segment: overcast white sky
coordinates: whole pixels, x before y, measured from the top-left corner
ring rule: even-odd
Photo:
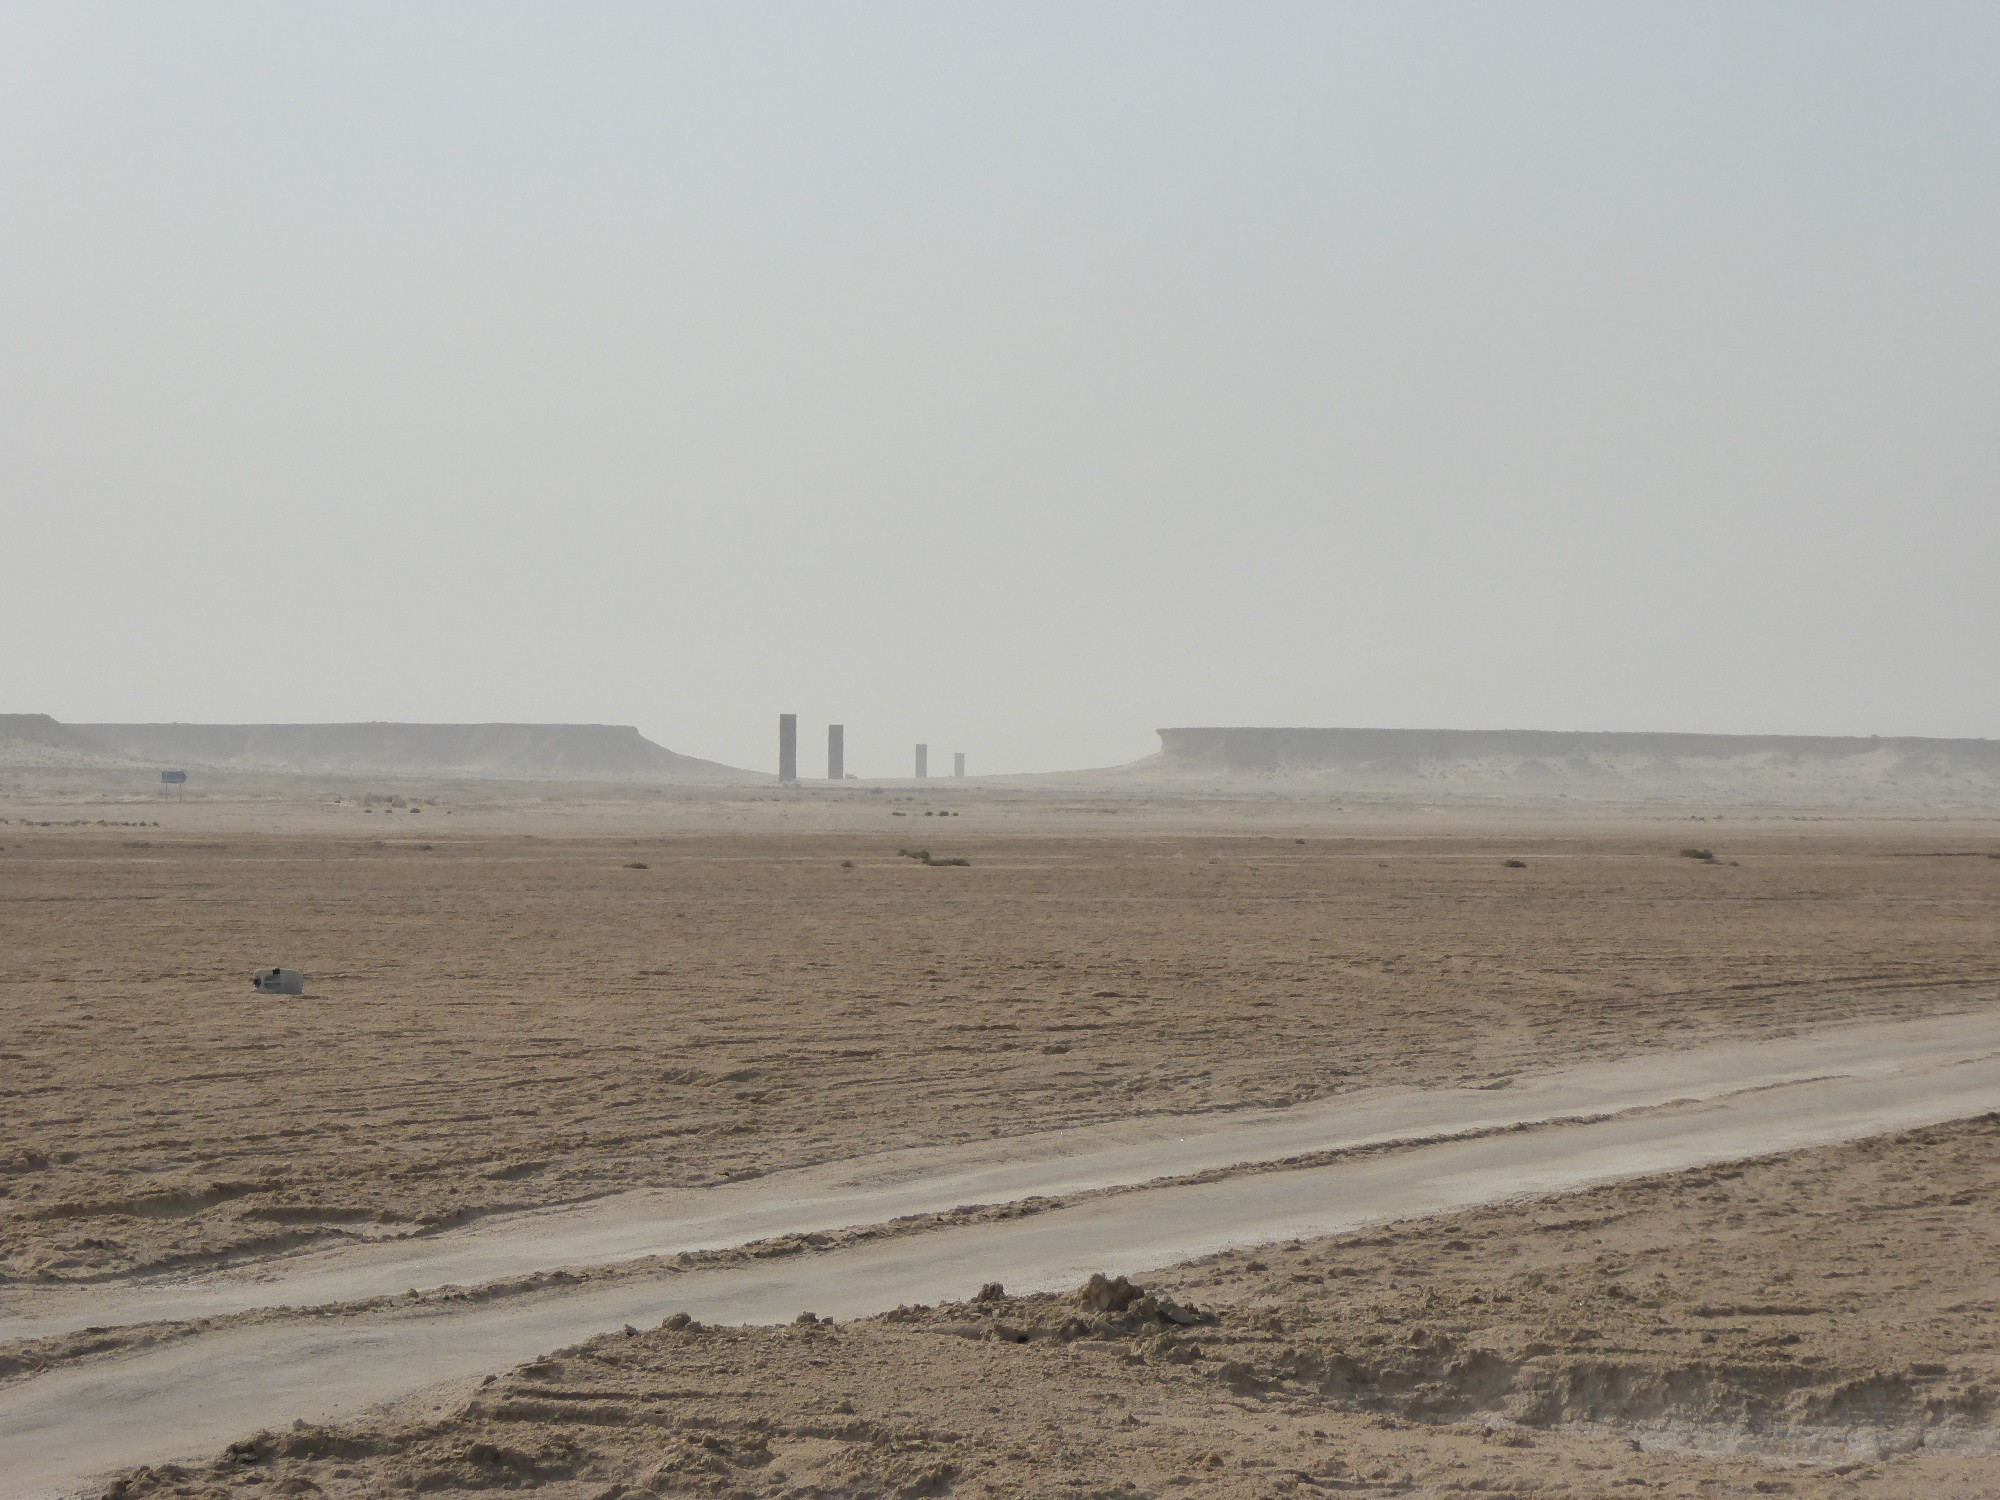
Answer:
[[[1150,752],[1168,724],[1414,725],[2000,735],[2000,8],[1990,4],[1033,3],[3,3],[0,24],[0,708],[74,719],[628,721],[678,751],[768,768],[778,711],[798,711],[810,763],[826,720],[845,720],[852,769],[900,774],[917,738],[986,772],[1112,763]]]

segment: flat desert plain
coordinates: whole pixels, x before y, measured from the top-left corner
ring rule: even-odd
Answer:
[[[1175,1129],[1386,1089],[1507,1090],[1560,1068],[1870,1024],[1993,1012],[2000,997],[2000,821],[1985,815],[1485,811],[944,790],[571,798],[399,787],[394,794],[112,804],[15,797],[0,824],[0,1315],[403,1238],[415,1241],[630,1189],[705,1189],[898,1150],[950,1148],[1056,1130]],[[538,1486],[557,1494],[1991,1494],[2000,1140],[1989,1117],[1163,1267],[1137,1278],[1156,1293],[1007,1294],[853,1321],[732,1330],[672,1325],[574,1347],[443,1398],[253,1439],[214,1462],[127,1472],[119,1493],[435,1493]],[[0,1346],[0,1395],[122,1351],[71,1338]],[[249,971],[275,963],[307,973],[304,998],[254,994]]]

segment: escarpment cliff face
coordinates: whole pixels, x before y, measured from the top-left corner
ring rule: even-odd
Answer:
[[[80,732],[46,714],[28,713],[20,714],[0,714],[0,769],[98,769],[122,764],[122,758]]]
[[[0,713],[0,741],[87,753],[101,752],[103,748],[72,727],[63,724],[46,714],[34,713]]]
[[[1337,795],[1493,800],[1857,806],[2000,806],[2000,740],[1658,733],[1312,728],[1210,727],[1160,729],[1162,750],[1133,769],[1160,776],[1309,786]]]
[[[76,727],[85,737],[115,753],[138,760],[229,770],[285,773],[437,775],[534,780],[683,781],[737,781],[757,779],[755,774],[674,752],[643,737],[634,726],[561,724],[433,724],[374,722],[346,724],[96,724]]]

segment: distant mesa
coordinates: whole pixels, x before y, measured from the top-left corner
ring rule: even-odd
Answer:
[[[351,724],[110,724],[64,725],[45,715],[0,715],[0,753],[7,763],[90,766],[144,764],[237,772],[449,776],[492,779],[658,782],[739,782],[762,779],[758,774],[679,754],[646,739],[630,725],[357,723]]]
[[[298,773],[440,775],[529,780],[740,781],[753,774],[680,754],[645,739],[634,726],[570,724],[438,724],[371,722],[344,724],[197,725],[193,724],[94,724],[77,726],[83,733],[116,752],[133,758],[232,770]]]
[[[1155,787],[1160,794],[1299,795],[1368,801],[1540,805],[2000,808],[2000,741],[1980,739],[1313,727],[1182,727],[1160,729],[1160,752],[1126,767],[1028,778]],[[645,738],[630,724],[64,724],[45,714],[0,714],[0,768],[75,776],[98,772],[141,773],[150,782],[168,768],[204,774],[452,777],[474,780],[651,784],[769,784],[771,776],[677,753]]]
[[[101,753],[103,748],[74,728],[63,724],[46,714],[0,714],[0,741],[24,745],[37,745],[55,749],[67,749],[87,753]]]
[[[15,769],[87,770],[116,768],[127,764],[124,758],[71,726],[65,725],[46,714],[0,714],[0,767]]]
[[[2000,805],[2000,741],[1981,739],[1736,735],[1678,733],[1328,728],[1190,727],[1160,729],[1161,751],[1129,768],[1136,774],[1310,785],[1329,792],[1388,798],[1439,797],[1476,800],[1844,805]]]

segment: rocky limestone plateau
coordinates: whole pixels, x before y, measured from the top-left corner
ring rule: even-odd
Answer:
[[[760,779],[757,774],[674,752],[643,737],[634,726],[591,724],[436,724],[380,722],[341,724],[62,724],[45,714],[0,715],[0,765],[19,768],[84,770],[153,766],[268,774],[429,776],[556,781],[737,782]]]
[[[34,770],[63,772],[130,769],[131,761],[45,714],[24,713],[20,714],[0,714],[0,770]]]
[[[1137,776],[1194,783],[1263,783],[1293,791],[1372,799],[1807,806],[2000,806],[2000,741],[1979,739],[1347,728],[1186,727],[1160,729],[1161,751],[1129,768]]]
[[[1056,785],[1106,795],[1285,796],[1359,801],[1526,805],[2000,808],[2000,740],[1925,738],[1334,728],[1190,727],[1160,729],[1161,751],[1122,768],[982,779],[990,791],[1005,783]],[[443,777],[470,780],[651,785],[751,785],[773,777],[678,753],[647,739],[631,725],[502,723],[200,724],[63,724],[45,714],[0,714],[0,770],[53,773],[63,778],[175,768],[254,777],[331,776]]]

